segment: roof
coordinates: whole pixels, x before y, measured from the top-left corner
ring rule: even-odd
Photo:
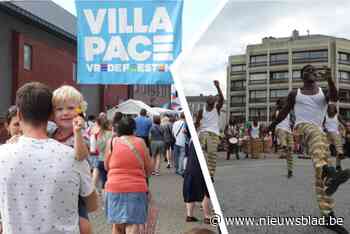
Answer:
[[[188,102],[206,102],[208,97],[208,96],[201,95],[199,96],[186,96],[187,103]]]
[[[46,0],[44,1],[22,1],[0,2],[0,9],[2,9],[9,13],[26,20],[30,19],[33,23],[38,25],[46,30],[64,37],[71,40],[76,41],[76,17],[67,11],[50,0]]]

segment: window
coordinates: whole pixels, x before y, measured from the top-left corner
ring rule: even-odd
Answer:
[[[350,100],[350,90],[340,89],[339,90],[339,101],[342,102],[349,102]]]
[[[297,81],[301,81],[301,71],[299,70],[293,70],[292,76],[292,80],[295,81],[296,80]]]
[[[328,51],[326,50],[320,50],[318,51],[307,51],[297,52],[293,52],[293,63],[297,63],[314,62],[327,62],[328,60]]]
[[[270,102],[274,102],[281,98],[287,97],[288,95],[288,89],[271,89],[270,92]]]
[[[278,54],[271,54],[270,57],[270,63],[271,65],[288,64],[288,53],[280,53]]]
[[[270,81],[275,82],[283,82],[288,81],[288,71],[281,71],[277,72],[271,72],[270,75]]]
[[[249,94],[250,102],[255,103],[265,103],[266,101],[266,90],[253,90],[249,92]]]
[[[339,71],[338,75],[341,82],[342,81],[350,82],[350,72],[346,71]]]
[[[232,64],[231,67],[231,72],[245,72],[246,68],[245,64]]]
[[[251,56],[250,59],[250,65],[251,67],[258,66],[266,66],[267,64],[267,56],[265,55],[254,55],[256,56]]]
[[[77,76],[76,63],[72,63],[72,71],[73,81],[76,82],[77,80]]]
[[[265,108],[250,108],[249,110],[249,114],[250,120],[251,122],[254,118],[258,118],[258,121],[266,121],[267,119],[267,109]]]
[[[350,119],[350,109],[340,108],[339,110],[340,114],[345,121],[349,121]]]
[[[245,83],[247,83],[243,80],[237,81],[231,80],[231,91],[238,90],[244,90],[245,88]]]
[[[245,106],[245,98],[246,100],[245,96],[231,96],[231,107],[244,106]]]
[[[339,51],[338,56],[339,63],[346,64],[350,64],[350,54],[348,53],[340,52]]]
[[[252,84],[265,84],[267,79],[267,73],[252,73],[251,75],[250,73],[249,81],[250,79],[249,83]]]
[[[24,69],[27,70],[32,70],[32,47],[30,45],[24,44]]]

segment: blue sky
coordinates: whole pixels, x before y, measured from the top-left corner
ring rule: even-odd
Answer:
[[[222,0],[184,0],[183,23],[183,48],[186,48],[190,44],[194,34],[198,31],[202,24],[207,22],[206,19],[211,16],[214,10]],[[52,1],[64,8],[76,16],[76,10],[74,0],[54,0]]]

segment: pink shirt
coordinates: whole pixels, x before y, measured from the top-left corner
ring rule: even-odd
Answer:
[[[113,142],[113,152],[106,157],[105,164],[106,169],[108,172],[107,181],[104,189],[108,192],[148,192],[148,187],[146,181],[146,175],[144,170],[141,164],[137,158],[128,146],[119,138],[114,138]],[[148,150],[144,143],[143,139],[133,136],[128,136],[131,140],[140,154],[144,163],[144,166],[148,174],[151,169],[151,165]],[[109,145],[106,147],[110,147]]]

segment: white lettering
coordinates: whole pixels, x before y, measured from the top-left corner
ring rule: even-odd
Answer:
[[[105,61],[110,61],[115,58],[119,59],[122,61],[128,61],[129,59],[127,52],[120,37],[118,36],[112,36],[107,49],[105,55],[103,59]]]
[[[131,25],[128,25],[127,16],[127,9],[125,8],[119,8],[119,13],[118,17],[119,25],[119,33],[132,33],[133,31],[133,29]]]
[[[148,27],[147,25],[143,25],[143,12],[142,8],[135,8],[134,11],[134,32],[139,33],[146,33],[148,29]]]
[[[137,49],[138,44],[142,44],[146,46],[151,45],[151,43],[150,39],[144,36],[136,36],[130,39],[128,46],[128,50],[130,57],[131,57],[135,60],[140,61],[144,61],[148,59],[151,55],[151,52],[146,50],[145,50],[142,52],[138,52]]]
[[[94,64],[86,64],[86,67],[89,72],[92,72],[93,70]]]
[[[158,7],[157,9],[156,7],[155,13],[152,19],[152,21],[150,25],[149,32],[155,32],[159,30],[163,30],[170,33],[173,32],[173,28],[172,23],[169,16],[167,11],[165,7]]]
[[[104,21],[104,18],[106,13],[106,9],[98,9],[97,13],[96,18],[95,18],[91,9],[84,9],[83,11],[88,24],[91,32],[93,33],[91,34],[99,34],[101,31],[102,25]]]
[[[106,46],[104,41],[102,38],[98,37],[85,37],[84,45],[85,51],[85,57],[87,61],[91,61],[93,60],[95,55],[102,54],[100,53],[104,52]]]
[[[110,34],[116,33],[117,32],[116,15],[116,9],[114,8],[110,8],[112,9],[108,9],[108,30]]]

